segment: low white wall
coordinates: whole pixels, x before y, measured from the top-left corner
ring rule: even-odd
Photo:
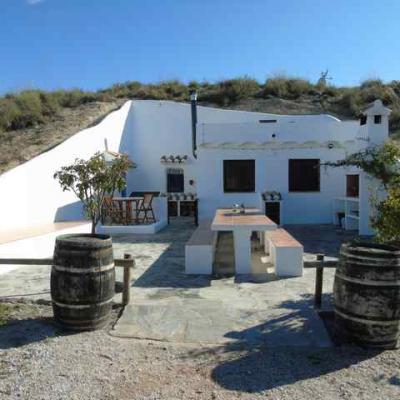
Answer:
[[[63,166],[73,163],[76,158],[89,159],[96,151],[104,151],[104,139],[107,138],[109,149],[118,151],[123,137],[126,133],[125,125],[130,108],[132,102],[128,102],[120,109],[110,114],[98,125],[80,132],[76,134],[53,149],[40,155],[29,161],[5,173],[0,176],[0,219],[1,223],[0,231],[14,230],[20,228],[50,223],[55,221],[78,220],[83,218],[81,204],[73,192],[63,192],[58,183],[53,177],[54,173]]]
[[[168,205],[166,197],[158,197],[153,199],[153,210],[156,218],[156,222],[151,224],[127,225],[103,225],[99,224],[96,228],[97,233],[113,235],[122,234],[152,234],[156,233],[168,225],[168,211],[167,209]]]
[[[0,258],[52,258],[55,244],[55,239],[60,235],[74,233],[90,233],[92,224],[88,223],[77,226],[61,230],[44,235],[32,237],[3,244],[0,245]],[[0,275],[20,267],[15,265],[0,265]]]

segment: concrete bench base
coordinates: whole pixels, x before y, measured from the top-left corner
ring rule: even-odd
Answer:
[[[274,231],[265,232],[265,250],[269,249],[270,258],[274,265],[276,275],[280,277],[288,277],[303,276],[303,246],[286,231],[283,229],[278,229]]]
[[[191,236],[185,247],[185,272],[188,274],[205,274],[210,275],[213,271],[213,266],[217,236],[217,232],[211,231],[211,222],[207,221],[203,221]]]

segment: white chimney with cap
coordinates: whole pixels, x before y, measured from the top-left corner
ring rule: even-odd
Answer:
[[[366,122],[365,126],[366,130],[366,137],[369,142],[369,146],[374,146],[383,144],[389,137],[389,118],[391,111],[389,108],[385,107],[380,99],[378,99],[373,102],[373,104],[363,112],[364,118],[366,117]]]

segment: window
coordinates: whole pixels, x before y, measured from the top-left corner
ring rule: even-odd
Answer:
[[[382,118],[382,116],[380,115],[374,115],[374,123],[377,124],[381,124]]]
[[[224,170],[224,192],[255,192],[255,160],[224,160],[223,168]]]
[[[360,125],[365,125],[367,122],[367,117],[366,115],[362,115],[360,118]]]
[[[350,175],[346,175],[346,196],[349,197],[359,197],[359,175],[355,174],[348,174]]]
[[[289,159],[289,192],[315,192],[320,191],[320,159]]]
[[[167,172],[167,192],[172,193],[180,193],[184,192],[184,174],[182,169],[168,169]]]

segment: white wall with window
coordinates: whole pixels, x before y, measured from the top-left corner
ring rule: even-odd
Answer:
[[[310,223],[332,223],[332,199],[336,197],[345,196],[346,190],[345,170],[340,168],[336,169],[325,167],[320,167],[319,162],[334,161],[345,156],[345,151],[341,149],[296,149],[275,151],[265,150],[242,150],[200,149],[198,159],[199,165],[197,183],[199,203],[199,218],[209,218],[213,215],[217,207],[231,207],[236,203],[243,203],[248,207],[254,207],[263,209],[261,194],[266,191],[277,191],[281,193],[283,210],[281,223],[285,224]],[[230,179],[230,174],[236,174],[236,179]],[[254,172],[254,186],[252,182],[252,168]],[[236,172],[237,167],[241,172]]]

